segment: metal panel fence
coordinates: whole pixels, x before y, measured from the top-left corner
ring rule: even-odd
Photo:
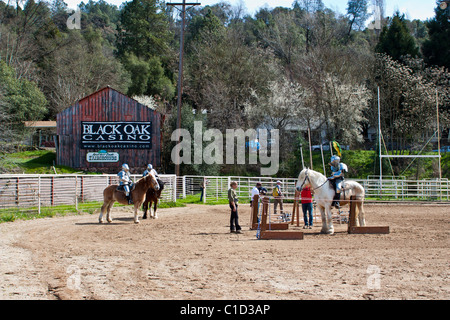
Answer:
[[[78,211],[78,205],[93,202],[98,208],[98,202],[102,202],[103,198],[102,190],[109,185],[118,183],[118,177],[114,175],[0,175],[0,210],[11,209],[15,210],[40,211],[42,207],[56,207],[64,205],[75,206]],[[250,198],[251,191],[257,182],[261,182],[271,196],[277,180],[282,181],[282,189],[286,198],[294,198],[297,179],[291,178],[252,177],[232,176],[190,176],[160,175],[161,180],[165,181],[165,187],[161,200],[165,202],[174,201],[190,195],[196,195],[200,197],[203,182],[206,183],[203,200],[206,203],[227,198],[227,192],[231,181],[238,181],[237,193],[241,199]],[[358,182],[362,184],[366,192],[366,199],[377,200],[414,200],[437,201],[450,201],[450,183],[448,179],[434,180],[406,180],[382,179],[382,186],[379,179],[359,179]],[[136,181],[142,176],[132,175],[133,180]]]
[[[206,180],[206,187],[204,191],[204,202],[218,200],[227,198],[227,192],[230,182],[234,181],[238,182],[238,186],[237,193],[240,198],[250,198],[252,188],[259,182],[267,189],[270,196],[277,180],[282,181],[282,190],[286,198],[294,198],[297,179],[293,178],[248,177],[236,176],[183,176],[179,181],[179,187],[181,191],[177,194],[177,198],[184,198],[188,195],[200,194],[203,180]],[[423,180],[387,179],[383,179],[381,185],[379,179],[355,179],[365,188],[366,198],[376,200],[414,200],[437,201],[450,201],[450,183],[448,179],[434,180],[427,179]]]
[[[19,209],[36,210],[40,212],[42,207],[54,207],[64,205],[70,205],[75,206],[77,210],[79,204],[93,202],[103,202],[103,189],[112,184],[118,184],[118,177],[115,175],[0,175],[0,209]],[[176,201],[176,175],[160,175],[160,179],[165,183],[165,187],[160,201]],[[142,176],[136,175],[132,175],[132,179],[136,182]]]

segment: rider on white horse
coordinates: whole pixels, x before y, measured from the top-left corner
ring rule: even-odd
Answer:
[[[119,185],[123,186],[129,205],[132,201],[130,195],[130,186],[132,182],[129,170],[130,170],[128,164],[123,164],[122,166],[122,170],[118,173],[119,179]]]
[[[328,178],[329,180],[334,182],[335,190],[335,197],[334,195],[332,206],[335,206],[336,209],[339,209],[339,204],[340,196],[342,189],[342,183],[344,179],[344,173],[348,172],[348,169],[346,164],[342,163],[340,163],[340,157],[333,155],[331,158],[330,163],[332,174],[332,176]]]

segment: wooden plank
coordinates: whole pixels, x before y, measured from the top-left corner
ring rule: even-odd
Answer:
[[[351,234],[389,234],[390,232],[389,226],[359,226],[361,227],[355,226],[350,227],[350,228],[348,232]]]
[[[267,225],[267,230],[288,230],[289,228],[289,223],[271,223]]]
[[[260,238],[260,239],[267,240],[303,240],[303,232],[299,231],[261,231]]]

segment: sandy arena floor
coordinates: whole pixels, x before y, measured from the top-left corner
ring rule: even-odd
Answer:
[[[113,222],[109,224],[98,224],[98,215],[80,215],[0,224],[0,299],[316,299],[450,299],[449,257],[450,206],[366,205],[366,220],[368,225],[390,225],[391,233],[387,235],[350,235],[346,233],[346,225],[335,224],[335,235],[321,235],[319,224],[306,231],[305,240],[275,241],[256,240],[254,231],[249,231],[249,206],[243,204],[240,209],[240,220],[244,233],[240,235],[228,233],[229,210],[227,206],[190,205],[185,208],[161,209],[157,220],[142,220],[138,226],[133,223],[131,209],[113,209]]]

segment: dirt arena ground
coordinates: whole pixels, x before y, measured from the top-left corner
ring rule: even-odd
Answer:
[[[449,206],[366,205],[367,225],[390,225],[391,233],[387,235],[350,235],[346,233],[346,225],[335,224],[335,235],[320,235],[320,224],[306,231],[304,240],[276,241],[256,240],[255,231],[249,231],[249,206],[243,204],[240,209],[240,220],[244,233],[240,235],[228,233],[229,210],[227,206],[190,205],[185,208],[160,209],[158,220],[142,220],[138,226],[133,223],[131,209],[113,209],[113,222],[109,224],[97,224],[98,215],[79,215],[0,224],[0,299],[278,299],[450,299],[449,256]]]

